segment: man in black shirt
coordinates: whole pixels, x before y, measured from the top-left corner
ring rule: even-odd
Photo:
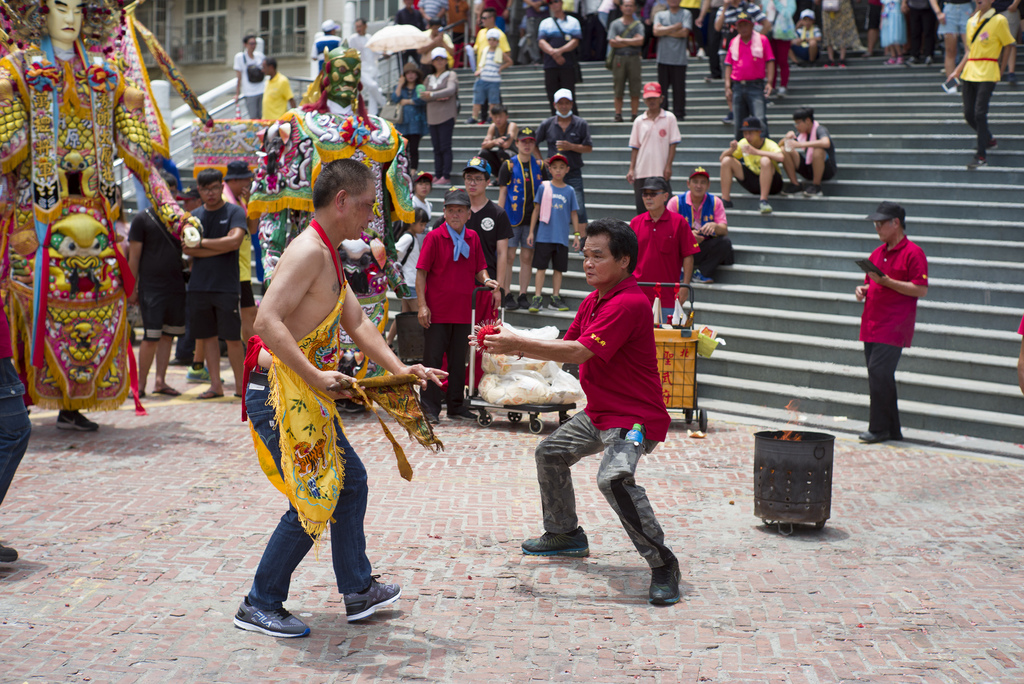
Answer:
[[[593,151],[593,146],[588,123],[585,119],[572,113],[573,93],[567,89],[559,89],[554,96],[555,115],[543,121],[537,131],[537,144],[547,143],[547,158],[559,154],[565,156],[571,169],[564,179],[565,183],[574,188],[577,198],[579,232],[585,234],[587,218],[582,170],[584,163],[582,155]]]
[[[140,304],[144,333],[139,350],[139,384],[140,396],[144,396],[150,367],[156,357],[156,375],[153,393],[175,396],[181,394],[166,383],[166,372],[169,362],[173,336],[184,336],[186,319],[185,302],[186,288],[182,270],[182,246],[179,240],[170,233],[151,208],[135,215],[130,228],[128,257],[129,267],[136,280],[134,292],[130,293],[129,302]],[[172,177],[167,179],[169,187],[175,187],[177,181]]]
[[[210,388],[198,396],[199,400],[224,396],[220,374],[218,337],[225,340],[234,377],[236,396],[242,396],[243,386],[242,379],[243,349],[240,337],[241,325],[239,310],[239,272],[238,253],[242,240],[247,237],[247,220],[244,211],[236,205],[227,203],[223,197],[223,174],[217,169],[205,169],[197,175],[197,182],[203,206],[193,213],[203,224],[203,238],[197,248],[184,248],[184,253],[193,257],[194,261],[188,286],[188,314],[191,333],[203,350],[205,359],[209,359]]]
[[[507,262],[508,241],[514,234],[506,213],[495,202],[488,200],[486,193],[490,172],[489,163],[476,155],[468,161],[463,172],[463,180],[471,201],[471,216],[465,225],[479,235],[489,277],[501,283],[504,279]],[[494,318],[494,310],[500,306],[500,290],[495,290],[494,307],[490,306],[491,293],[482,293],[476,304],[478,322]]]

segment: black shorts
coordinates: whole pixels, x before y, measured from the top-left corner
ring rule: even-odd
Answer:
[[[186,294],[182,292],[168,292],[158,291],[154,292],[140,291],[139,296],[139,301],[144,331],[144,340],[159,340],[162,335],[180,336],[185,334],[186,312]]]
[[[532,264],[532,268],[537,269],[547,269],[550,263],[553,270],[564,273],[568,270],[568,246],[558,243],[535,242]]]
[[[869,4],[866,19],[866,30],[879,30],[880,28],[882,6]]]
[[[240,304],[240,308],[250,308],[256,306],[251,281],[240,281],[240,296],[239,300]]]
[[[241,326],[238,295],[233,293],[211,292],[190,292],[188,294],[188,318],[192,337],[197,340],[217,337],[229,341],[239,341],[241,337]]]
[[[755,195],[760,196],[760,180],[759,175],[754,173],[744,165],[743,168],[743,177],[739,182],[747,191]],[[779,194],[783,186],[783,181],[780,173],[776,171],[773,176],[769,193],[771,195]]]
[[[835,176],[837,169],[835,162],[831,156],[827,156],[823,173],[822,180],[830,180]],[[805,157],[801,156],[799,165],[797,170],[800,175],[809,180],[813,179],[813,169],[811,165],[806,163]]]

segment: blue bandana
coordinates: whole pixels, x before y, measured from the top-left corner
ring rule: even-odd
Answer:
[[[453,261],[457,262],[460,256],[464,257],[468,259],[470,255],[470,249],[468,244],[465,239],[465,226],[461,233],[457,232],[446,223],[444,223],[450,237],[452,238],[454,245]]]

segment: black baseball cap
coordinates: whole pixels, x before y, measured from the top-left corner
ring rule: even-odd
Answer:
[[[233,160],[227,166],[227,172],[224,177],[224,181],[239,179],[249,179],[254,177],[254,175],[245,161],[241,160]]]
[[[895,218],[900,219],[901,223],[905,221],[906,213],[904,208],[895,202],[884,201],[880,203],[875,212],[867,216],[867,219],[873,221],[883,221]]]
[[[444,206],[453,205],[471,206],[471,201],[469,195],[464,189],[458,188],[452,188],[446,192],[444,199]]]
[[[754,130],[759,132],[763,131],[763,125],[759,118],[755,116],[745,117],[742,123],[741,131]]]
[[[656,176],[646,178],[640,190],[651,190],[661,192],[670,192],[670,187],[668,182],[662,177]]]

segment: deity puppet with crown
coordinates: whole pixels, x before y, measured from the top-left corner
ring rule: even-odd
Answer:
[[[141,180],[148,198],[164,224],[188,246],[199,243],[200,223],[179,208],[152,161],[153,145],[144,114],[146,92],[124,75],[117,46],[123,38],[123,10],[120,0],[5,0],[1,17],[5,41],[0,62],[0,248],[10,264],[4,275],[5,305],[11,324],[15,366],[26,379],[28,395],[39,406],[73,412],[82,409],[116,410],[136,386],[126,313],[126,295],[135,285],[113,224],[120,216],[122,201],[113,166],[118,158]]]
[[[358,50],[339,48],[325,53],[324,67],[308,93],[308,104],[290,111],[262,132],[261,164],[257,170],[248,209],[250,218],[259,217],[259,234],[266,277],[271,280],[274,267],[287,244],[307,226],[313,210],[312,189],[322,165],[337,159],[351,158],[360,161],[373,171],[376,178],[376,200],[373,219],[361,239],[344,241],[339,251],[349,284],[366,313],[383,334],[387,320],[387,290],[392,288],[400,298],[409,293],[394,259],[395,253],[389,228],[391,220],[412,221],[414,217],[408,161],[404,152],[404,141],[390,121],[367,114],[360,93],[360,60]],[[361,353],[348,338],[343,338],[341,372],[360,379],[384,373]]]

